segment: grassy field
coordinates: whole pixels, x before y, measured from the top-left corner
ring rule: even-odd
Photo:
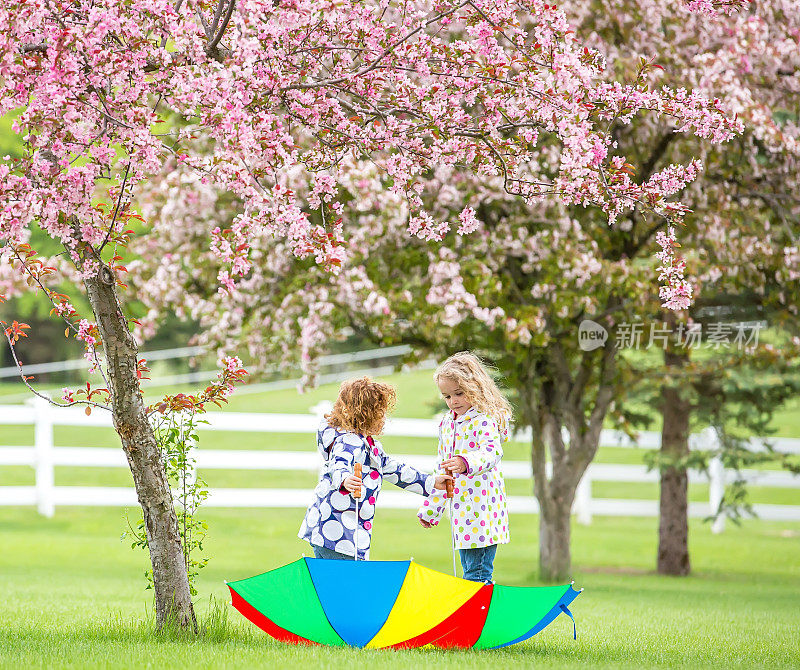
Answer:
[[[800,663],[800,525],[748,521],[715,537],[701,521],[691,521],[692,576],[683,580],[654,575],[657,519],[595,518],[591,526],[573,527],[574,580],[587,590],[573,603],[579,638],[573,642],[570,621],[563,616],[530,641],[507,649],[489,652],[446,653],[430,650],[397,652],[293,647],[274,642],[229,607],[223,579],[239,579],[291,561],[310,548],[295,537],[303,510],[204,510],[212,530],[205,548],[212,561],[199,580],[198,612],[209,623],[207,634],[193,640],[153,633],[149,591],[144,590],[145,555],[118,539],[126,526],[123,509],[58,508],[54,519],[43,519],[31,508],[0,508],[0,590],[0,668],[57,667],[93,668],[110,667],[282,667],[339,668],[344,664],[378,668],[587,667],[644,667],[719,668],[798,667]],[[373,559],[409,559],[446,572],[450,570],[449,538],[442,528],[423,532],[409,511],[380,510],[374,532]],[[512,516],[512,543],[498,551],[495,578],[503,584],[536,585],[537,518],[530,515]],[[301,396],[287,390],[236,395],[227,410],[254,412],[306,412],[321,400],[334,399],[336,387],[330,385]],[[260,434],[203,432],[200,448],[314,450],[313,436],[301,434]],[[428,370],[389,378],[400,389],[397,416],[426,418],[441,409]],[[313,487],[315,474],[215,470],[202,473],[212,487]],[[128,486],[132,479],[124,468],[56,468],[56,485]],[[55,444],[67,446],[117,446],[117,437],[112,430],[60,427],[55,430]],[[594,482],[594,497],[656,499],[657,484]],[[435,446],[430,439],[387,438],[383,441],[389,453],[431,453]],[[800,504],[799,489],[750,489],[753,502]],[[595,460],[608,463],[642,463],[643,450],[603,448]],[[0,467],[0,485],[34,484],[30,467]],[[0,444],[32,445],[32,427],[3,426]],[[800,436],[795,411],[778,415],[780,435]],[[506,459],[527,459],[529,445],[513,441],[506,448]],[[530,481],[508,480],[510,495],[531,495]],[[690,499],[707,500],[707,486],[692,485]]]
[[[119,540],[124,515],[119,509],[59,509],[54,519],[44,519],[27,509],[0,509],[0,588],[3,594],[0,633],[0,667],[149,668],[185,667],[226,668],[286,667],[335,668],[350,666],[377,668],[585,667],[600,668],[641,667],[724,668],[797,667],[800,662],[800,527],[752,521],[714,537],[703,523],[691,523],[692,577],[682,579],[653,575],[656,536],[656,519],[597,519],[590,527],[574,526],[573,539],[576,586],[586,589],[573,604],[579,639],[573,642],[570,620],[563,616],[530,641],[504,650],[483,652],[385,651],[291,647],[272,641],[233,610],[201,639],[186,640],[154,635],[148,621],[149,592],[143,591],[146,557]],[[206,549],[213,559],[199,581],[198,611],[205,617],[211,596],[228,609],[223,579],[242,578],[294,560],[309,547],[295,537],[302,510],[210,510],[205,513],[212,529]],[[381,510],[375,527],[373,559],[414,559],[420,563],[447,573],[450,565],[449,539],[442,528],[423,532],[409,513]],[[498,551],[495,578],[503,584],[536,585],[536,518],[528,515],[511,518],[513,542]],[[370,585],[350,585],[354,597]]]

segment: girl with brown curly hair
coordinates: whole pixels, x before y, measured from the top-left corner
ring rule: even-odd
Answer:
[[[447,475],[425,474],[388,456],[376,436],[382,432],[387,414],[394,408],[396,397],[394,387],[364,377],[347,381],[342,384],[332,411],[322,421],[317,432],[317,446],[324,462],[319,482],[314,491],[315,495],[297,535],[311,544],[316,558],[351,558],[368,559],[373,519],[378,496],[384,480],[418,494],[428,496],[436,489],[445,489],[445,481],[453,478]],[[354,476],[355,463],[362,464],[362,478]],[[354,496],[360,488],[359,506]]]

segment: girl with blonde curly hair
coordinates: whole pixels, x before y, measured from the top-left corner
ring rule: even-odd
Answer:
[[[446,481],[453,478],[446,474],[425,474],[388,456],[376,436],[382,432],[387,414],[394,408],[396,397],[394,387],[364,377],[346,381],[341,385],[338,397],[331,412],[324,417],[317,431],[317,447],[324,463],[314,497],[297,535],[311,544],[315,557],[340,559],[355,558],[368,559],[371,542],[371,530],[378,496],[384,480],[418,494],[428,496],[436,489],[444,489]],[[355,463],[362,464],[362,478],[354,476]],[[355,496],[359,489],[361,494],[357,506]]]
[[[485,364],[475,355],[467,351],[451,355],[434,373],[434,379],[449,410],[440,421],[437,470],[451,474],[455,477],[451,516],[454,545],[459,550],[464,579],[491,583],[497,545],[509,542],[508,520],[506,494],[500,463],[503,453],[502,444],[508,440],[512,413],[510,404],[497,387]],[[435,490],[417,513],[421,523],[426,529],[438,524],[446,502],[444,496]]]

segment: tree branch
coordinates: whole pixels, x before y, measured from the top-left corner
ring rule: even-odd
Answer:
[[[291,85],[280,89],[281,92],[291,90],[301,90],[335,85],[364,75],[375,69],[380,65],[381,61],[399,46],[410,39],[416,34],[425,28],[445,17],[454,13],[466,5],[471,4],[469,0],[465,0],[449,10],[441,13],[426,22],[388,46],[372,63],[351,75],[323,81]]]
[[[585,469],[594,457],[598,447],[600,434],[602,426],[614,397],[614,389],[613,382],[616,372],[617,350],[615,341],[609,338],[604,347],[604,351],[598,383],[598,389],[588,423],[581,451],[576,455],[581,457],[581,465]]]
[[[7,332],[3,329],[6,338],[14,361],[19,371],[20,377],[23,382],[30,391],[34,395],[47,401],[51,404],[58,407],[69,407],[75,405],[83,405],[95,407],[111,411],[111,408],[105,405],[88,400],[79,400],[66,403],[61,403],[57,402],[47,395],[38,391],[30,384],[29,380],[25,375],[23,369],[23,365],[19,360],[13,343]]]
[[[108,230],[104,239],[98,248],[96,253],[100,254],[106,245],[112,232],[125,189],[129,173],[131,162],[130,158],[129,158],[117,201]]]
[[[38,44],[25,44],[20,47],[20,51],[24,54],[32,53],[36,53],[45,54],[48,48],[48,45],[44,43]]]
[[[211,31],[214,35],[206,49],[206,53],[216,55],[217,47],[227,27],[232,15],[235,5],[236,0],[229,0],[225,16],[223,18],[219,28],[215,34],[213,32],[217,26],[218,16],[221,11],[223,0],[219,0],[217,9]]]

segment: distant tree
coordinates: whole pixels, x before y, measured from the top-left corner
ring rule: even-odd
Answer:
[[[687,82],[708,94],[731,102],[746,130],[723,147],[703,146],[699,153],[662,120],[619,127],[619,145],[646,172],[656,166],[699,154],[704,166],[704,175],[688,187],[681,200],[691,209],[681,238],[696,300],[679,318],[639,312],[645,328],[667,321],[673,325],[694,323],[704,335],[699,347],[686,346],[686,337],[665,351],[664,366],[637,370],[631,381],[653,374],[652,398],[662,415],[662,453],[655,464],[661,467],[661,512],[657,568],[664,574],[686,574],[689,570],[686,464],[705,468],[709,454],[689,454],[688,435],[691,421],[717,426],[724,438],[722,457],[728,467],[738,468],[752,459],[775,458],[770,454],[755,456],[746,452],[730,428],[764,436],[773,411],[796,393],[800,290],[800,3],[796,0],[761,0],[723,21],[709,10],[690,15],[674,4],[660,1],[598,0],[587,3],[569,3],[566,10],[581,37],[619,63],[630,53],[657,53],[665,83]],[[762,321],[767,325],[757,346],[734,342],[740,321]],[[636,246],[636,235],[626,244]]]

